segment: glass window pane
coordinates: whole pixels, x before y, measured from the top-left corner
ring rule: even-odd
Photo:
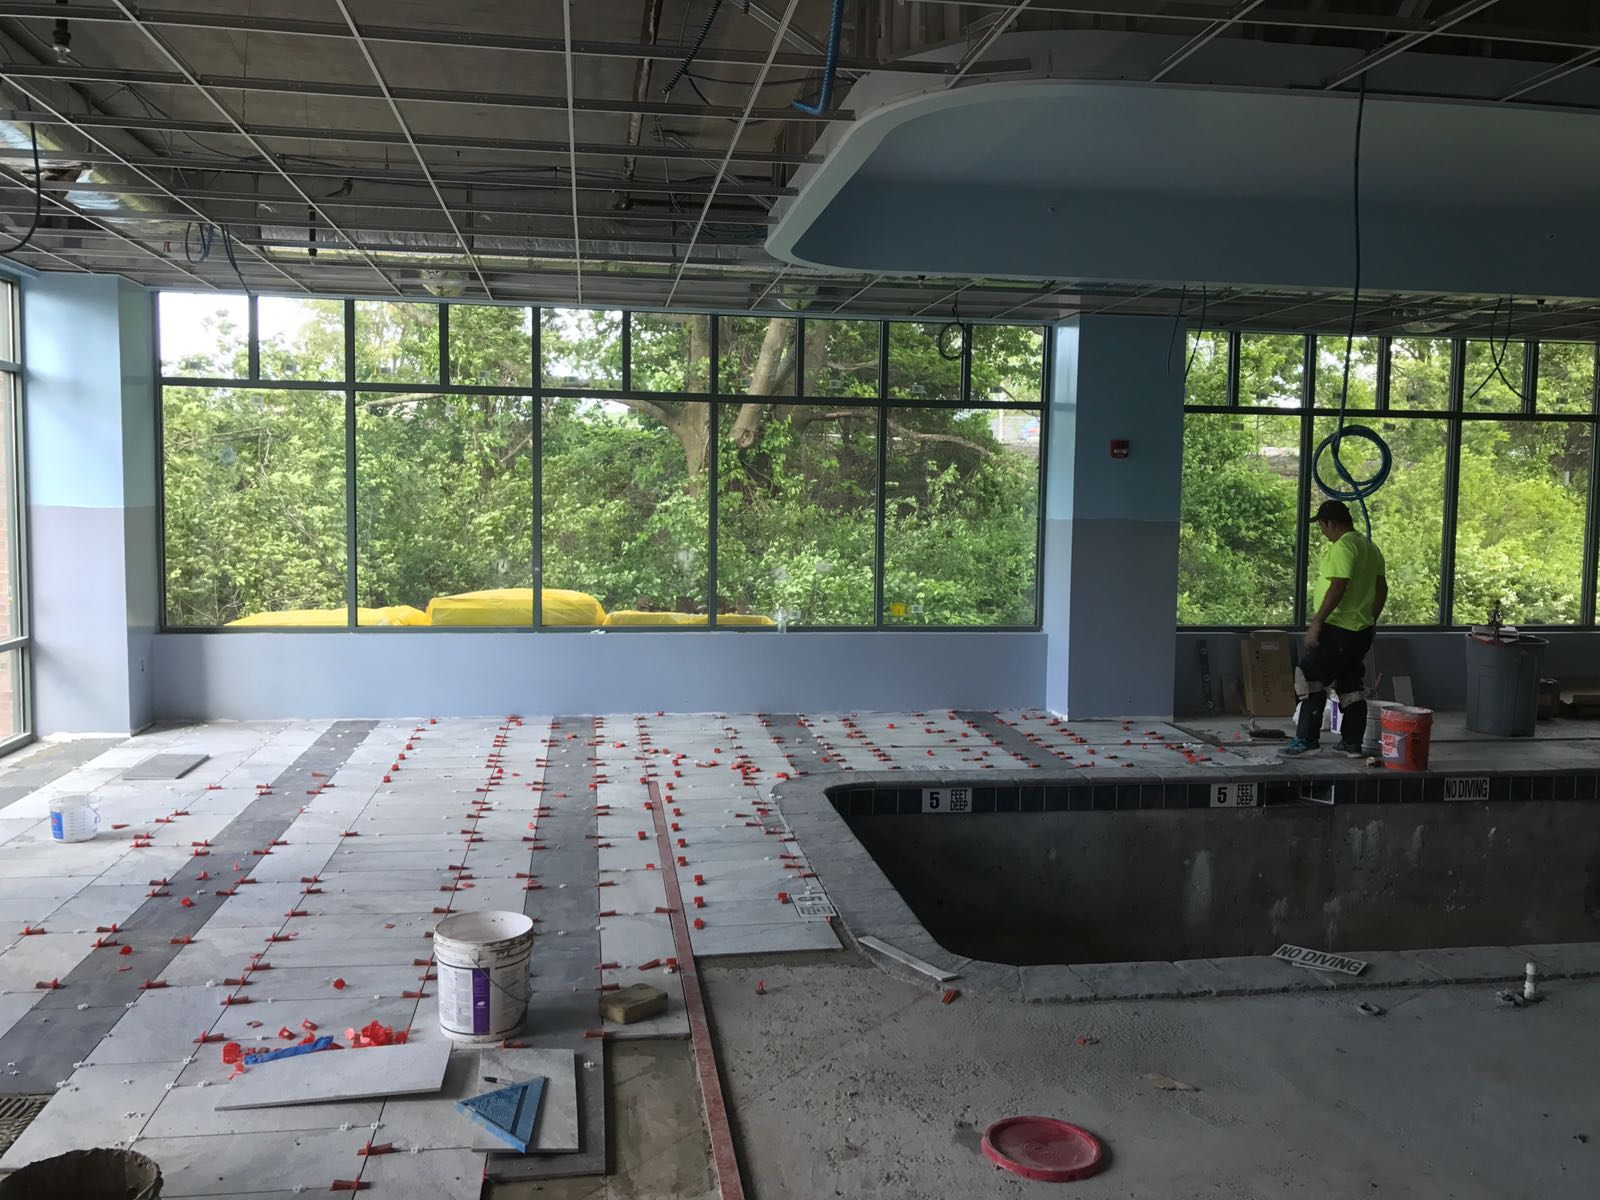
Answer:
[[[345,378],[344,301],[277,296],[260,296],[258,302],[259,360],[260,378],[265,381],[292,380],[328,381],[342,384]]]
[[[1468,340],[1465,345],[1463,409],[1469,412],[1520,412],[1523,405],[1525,348],[1524,343],[1480,340]]]
[[[1377,383],[1379,362],[1379,340],[1375,337],[1358,337],[1350,340],[1349,387],[1348,409],[1372,411],[1376,408]],[[1346,336],[1326,335],[1316,339],[1316,365],[1314,403],[1318,408],[1338,408],[1344,388]]]
[[[366,382],[436,385],[440,379],[439,348],[439,306],[434,304],[384,301],[357,301],[355,305],[356,380]]]
[[[248,296],[217,293],[161,292],[156,300],[162,375],[198,378],[241,379],[248,377]]]
[[[1508,624],[1572,624],[1580,619],[1586,502],[1592,445],[1590,426],[1581,423],[1472,421],[1463,424],[1455,560],[1454,621],[1460,625],[1484,622],[1497,601]]]
[[[540,347],[542,384],[547,387],[572,388],[620,389],[622,385],[621,347],[623,313],[615,310],[598,310],[545,308],[540,310]]]
[[[497,589],[524,589],[531,623],[532,549],[532,400],[514,396],[389,396],[365,392],[357,398],[357,591],[360,623],[402,625],[415,616],[400,605],[425,613],[432,598]]]
[[[1388,399],[1388,408],[1398,411],[1423,411],[1446,412],[1450,407],[1450,386],[1452,343],[1448,338],[1391,338],[1390,349],[1390,377]]]
[[[940,334],[947,322],[902,323],[888,325],[889,349],[888,390],[891,397],[902,400],[961,401],[961,336],[953,329],[941,343]]]
[[[1210,406],[1225,406],[1228,402],[1229,335],[1221,332],[1202,331],[1188,335],[1183,366],[1187,373],[1185,381],[1185,400],[1187,404]]]
[[[1032,404],[1040,404],[1043,374],[1043,328],[1036,326],[995,325],[975,325],[970,330],[971,360],[971,396],[974,401],[983,400]]]
[[[25,514],[18,511],[17,500],[19,493],[16,469],[20,459],[20,449],[17,443],[15,423],[17,376],[7,372],[0,376],[0,573],[0,633],[7,637],[22,634],[24,584],[19,531]],[[0,283],[0,296],[13,291],[13,285]]]
[[[532,309],[522,307],[477,305],[451,305],[449,311],[449,352],[451,384],[510,387],[532,387]]]
[[[28,717],[23,675],[24,670],[23,651],[20,647],[0,653],[0,741],[23,734],[28,731]]]
[[[826,396],[872,398],[878,395],[880,323],[873,321],[807,320],[805,327],[804,389],[807,396]]]
[[[721,395],[778,395],[793,396],[797,394],[796,359],[798,320],[786,318],[744,317],[720,317],[719,322],[719,345],[718,386]]]
[[[1537,385],[1535,395],[1536,409],[1542,413],[1587,414],[1593,412],[1595,377],[1595,343],[1540,342],[1537,353]]]
[[[1179,554],[1178,621],[1185,625],[1283,625],[1293,621],[1294,579],[1299,516],[1300,418],[1292,416],[1188,413],[1185,418]]]
[[[630,318],[631,355],[631,387],[636,391],[705,393],[709,386],[711,316],[696,314],[631,313]]]
[[[1439,619],[1444,489],[1449,425],[1442,419],[1384,420],[1375,427],[1390,448],[1393,462],[1390,478],[1368,502],[1373,539],[1384,555],[1390,593],[1382,624],[1437,624]],[[1353,438],[1343,442],[1342,461],[1357,481],[1371,478],[1378,468],[1378,454],[1368,441]],[[1320,556],[1327,544],[1317,529],[1312,526],[1308,570],[1308,587],[1317,581]],[[1315,445],[1334,432],[1337,417],[1318,417],[1314,427]],[[1317,463],[1322,476],[1332,482],[1338,475],[1329,450]],[[1363,528],[1358,505],[1350,505],[1359,529]],[[1323,494],[1313,486],[1313,503],[1320,503]]]
[[[246,617],[257,623],[345,623],[345,405],[343,395],[325,392],[169,387],[163,390],[164,490],[167,621],[174,626],[218,626]],[[309,609],[314,615],[274,617]]]
[[[543,403],[542,516],[543,586],[593,594],[607,611],[704,614],[708,590],[710,405],[699,402],[657,400],[633,402],[546,397]]]
[[[871,625],[873,617],[878,414],[875,407],[846,408],[823,405],[721,405],[720,418],[718,533],[719,612],[779,618],[787,625]]]
[[[1038,409],[979,410],[896,408],[889,411],[886,494],[884,618],[887,623],[914,625],[1030,625],[1036,622],[1035,586],[1038,525],[1038,463],[1041,417]]]
[[[1299,408],[1304,404],[1304,336],[1294,334],[1266,334],[1244,333],[1240,338],[1238,405],[1248,407]]]

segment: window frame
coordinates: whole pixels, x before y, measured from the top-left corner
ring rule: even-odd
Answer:
[[[1539,338],[1517,338],[1524,350],[1521,406],[1516,412],[1476,411],[1465,409],[1467,342],[1488,340],[1466,335],[1433,336],[1428,339],[1450,343],[1450,366],[1446,409],[1397,409],[1390,407],[1394,342],[1414,335],[1361,332],[1356,336],[1378,339],[1378,373],[1373,409],[1356,411],[1356,422],[1368,417],[1391,421],[1427,420],[1444,423],[1446,435],[1438,619],[1429,623],[1384,624],[1383,628],[1401,632],[1465,631],[1478,621],[1457,619],[1455,608],[1455,554],[1458,530],[1462,432],[1475,422],[1587,425],[1591,432],[1591,458],[1587,483],[1579,621],[1559,624],[1519,624],[1519,628],[1547,632],[1595,630],[1600,563],[1600,453],[1594,439],[1600,438],[1600,344],[1569,338],[1548,338],[1554,344],[1591,344],[1596,368],[1588,412],[1540,412],[1537,401]],[[1183,404],[1183,414],[1255,414],[1293,417],[1301,420],[1300,511],[1309,513],[1315,487],[1312,456],[1316,419],[1338,415],[1337,403],[1319,402],[1315,389],[1317,338],[1337,336],[1323,331],[1206,326],[1187,331],[1186,348],[1191,337],[1223,335],[1228,339],[1227,403],[1220,405]],[[1305,354],[1301,405],[1291,408],[1239,404],[1239,349],[1241,336],[1260,333],[1296,335],[1304,340]],[[1307,575],[1312,545],[1308,523],[1297,522],[1295,574],[1296,599],[1290,629],[1303,632],[1308,618]],[[1256,628],[1256,624],[1178,624],[1182,633],[1242,633]]]
[[[0,402],[8,406],[12,432],[9,467],[11,483],[0,503],[10,504],[13,536],[2,551],[9,555],[17,610],[16,634],[0,636],[0,654],[16,649],[18,665],[13,700],[17,732],[0,735],[0,757],[11,753],[35,741],[31,623],[31,588],[26,466],[25,342],[24,299],[19,280],[0,272],[0,289],[4,289],[3,318],[7,323],[16,359],[0,359],[0,373],[5,379],[5,395]]]
[[[541,351],[543,314],[548,310],[592,309],[585,305],[329,295],[311,297],[343,302],[344,372],[340,379],[273,379],[261,375],[259,294],[248,295],[248,373],[242,380],[163,374],[158,296],[155,291],[152,352],[156,376],[156,458],[160,631],[165,632],[246,634],[265,633],[304,635],[352,633],[398,636],[492,632],[585,633],[593,627],[548,625],[543,622],[543,402],[547,397],[706,403],[714,432],[725,408],[757,399],[740,392],[723,393],[719,373],[724,318],[782,318],[796,321],[796,363],[793,392],[766,398],[775,403],[824,404],[872,409],[877,417],[872,623],[787,626],[791,633],[883,632],[910,633],[1036,632],[1043,628],[1044,555],[1052,344],[1048,324],[983,320],[964,324],[1040,328],[1039,401],[1003,402],[971,396],[972,337],[963,336],[960,397],[933,401],[896,399],[887,391],[889,327],[906,320],[792,312],[705,312],[710,324],[708,383],[705,391],[655,391],[633,387],[631,353],[633,316],[683,315],[659,308],[593,308],[595,312],[620,313],[621,388],[546,386]],[[163,420],[167,387],[209,387],[336,392],[345,397],[346,623],[319,627],[238,627],[173,624],[169,617],[166,551],[166,490]],[[532,397],[533,407],[532,551],[533,619],[532,625],[419,628],[359,625],[357,614],[358,505],[355,424],[357,394],[410,393],[421,388],[433,395]],[[1036,457],[1037,505],[1032,581],[1033,620],[1025,624],[918,624],[886,620],[884,604],[887,416],[896,407],[961,410],[1038,410],[1039,440]],[[360,381],[356,359],[356,304],[373,298],[440,307],[440,380],[434,384]],[[510,307],[530,312],[531,386],[455,384],[450,367],[450,307],[466,305]],[[808,325],[823,320],[869,322],[877,327],[877,387],[871,397],[811,395],[805,379],[805,342]],[[717,619],[719,439],[711,437],[707,468],[707,625],[685,627],[607,626],[614,633],[768,633],[768,628],[721,624]]]

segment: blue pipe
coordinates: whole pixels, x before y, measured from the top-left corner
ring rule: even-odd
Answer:
[[[829,109],[837,65],[841,37],[844,0],[834,0],[831,14],[829,37],[826,50],[823,78],[816,103],[811,105],[798,101],[793,102],[793,109],[812,115],[821,115]]]

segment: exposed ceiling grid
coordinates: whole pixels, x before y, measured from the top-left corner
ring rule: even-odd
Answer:
[[[1260,0],[862,0],[849,4],[832,110],[816,118],[791,106],[818,93],[832,0],[752,0],[722,5],[684,80],[667,96],[660,84],[691,51],[711,0],[598,0],[512,7],[497,0],[347,0],[239,5],[236,0],[179,0],[148,9],[124,1],[0,3],[0,79],[8,85],[0,113],[0,220],[16,236],[33,221],[30,121],[39,129],[45,222],[18,260],[35,268],[108,271],[157,286],[239,287],[220,249],[195,262],[185,238],[207,224],[231,230],[240,274],[253,290],[370,295],[462,296],[518,302],[777,310],[892,316],[942,314],[958,297],[964,317],[1039,321],[1101,311],[1199,316],[1201,288],[1110,281],[879,276],[778,262],[762,246],[768,218],[825,127],[852,121],[851,85],[878,71],[934,87],[967,87],[1007,54],[994,48],[1008,31],[1099,30],[1166,37],[1138,78],[1213,81],[1220,45],[1233,39],[1341,48],[1350,57],[1325,83],[1335,89],[1415,51],[1510,59],[1529,65],[1525,79],[1487,97],[1510,104],[1569,103],[1571,80],[1600,62],[1600,14],[1576,0],[1532,6],[1485,0],[1423,0],[1405,5],[1337,0],[1313,7]],[[1341,327],[1349,297],[1291,288],[1212,288],[1203,300],[1209,322]],[[1496,301],[1479,296],[1374,295],[1362,307],[1371,328],[1451,332],[1483,326]],[[1557,300],[1517,305],[1517,333],[1600,334],[1600,302]],[[52,51],[52,27],[69,21],[71,52]]]

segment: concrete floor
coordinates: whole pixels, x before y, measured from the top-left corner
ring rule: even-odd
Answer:
[[[1409,987],[1220,999],[1037,1005],[974,987],[946,1007],[933,987],[891,976],[850,948],[843,951],[700,959],[701,971],[748,1194],[757,1197],[1011,1196],[1040,1186],[1000,1173],[978,1153],[982,1129],[1001,1117],[1037,1113],[1077,1121],[1106,1139],[1112,1162],[1101,1178],[1076,1185],[1075,1194],[1108,1197],[1554,1197],[1600,1195],[1600,1097],[1590,1081],[1600,1041],[1600,982],[1552,982],[1547,1003],[1519,1012],[1498,1008],[1492,985]],[[691,1045],[684,1041],[606,1039],[609,1175],[488,1185],[493,1200],[646,1200],[717,1195]],[[886,761],[955,773],[1011,765],[1007,731],[881,714],[854,727],[822,718],[782,732],[772,746],[805,766],[801,746],[814,737],[830,770],[874,771]],[[1443,754],[1485,764],[1593,769],[1600,763],[1600,724],[1558,723],[1507,749],[1463,734],[1444,716],[1438,741]],[[98,746],[44,748],[0,767],[0,788],[25,795],[89,761]],[[579,742],[569,752],[625,779],[637,747],[626,731]],[[705,733],[686,718],[666,718],[664,743],[688,752],[701,740],[743,737],[759,755],[767,732],[733,726]],[[1115,754],[1204,779],[1217,769],[1178,762],[1169,747],[1128,746],[1118,726],[1107,733]],[[196,777],[193,822],[229,796]],[[372,764],[354,761],[331,797],[341,807]],[[1151,1071],[1187,1081],[1195,1092],[1159,1091],[1142,1078]],[[385,1193],[424,1194],[423,1180],[391,1179]],[[1362,1016],[1353,1006],[1366,998],[1390,1010],[1382,1017]],[[683,766],[716,770],[723,780],[729,767],[688,757]],[[537,723],[530,721],[528,754],[538,754]],[[1105,763],[1087,773],[1128,778]],[[1033,779],[1066,769],[1048,761]]]
[[[1027,1195],[1047,1188],[1003,1174],[979,1154],[979,1139],[988,1123],[1012,1115],[1045,1114],[1079,1123],[1104,1139],[1112,1161],[1100,1177],[1071,1186],[1072,1196],[1162,1199],[1397,1196],[1422,1200],[1504,1200],[1508,1197],[1579,1197],[1600,1194],[1600,1092],[1593,1087],[1593,1065],[1600,1054],[1600,982],[1551,984],[1547,1002],[1521,1011],[1500,1009],[1491,986],[1050,1007],[964,995],[945,1007],[935,990],[898,981],[852,955],[825,963],[718,965],[707,972],[722,1066],[737,1116],[741,1155],[756,1196],[905,1198]],[[1143,1080],[1151,1072],[1193,1084],[1195,1092],[1163,1092]],[[1363,998],[1387,1008],[1387,1016],[1365,1017],[1353,1008]]]

